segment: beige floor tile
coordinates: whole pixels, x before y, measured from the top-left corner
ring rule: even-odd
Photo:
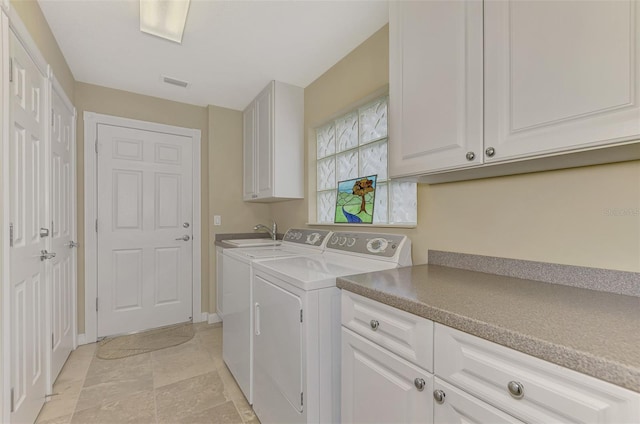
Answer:
[[[240,388],[231,373],[223,362],[221,366],[217,368],[217,370],[222,380],[224,387],[225,396],[229,399],[234,400],[242,400],[246,401],[246,399]]]
[[[200,346],[197,340],[182,345],[158,351],[152,352],[152,360],[154,387],[162,387],[182,380],[209,373],[216,370],[214,361],[212,361],[209,353]]]
[[[238,424],[242,424],[243,422],[232,401],[228,401],[220,405],[205,410],[199,413],[174,418],[173,421],[165,422],[161,420],[157,421],[161,424]]]
[[[217,372],[212,372],[185,380],[155,389],[158,421],[165,423],[179,422],[181,419],[199,414],[210,408],[224,403],[228,401],[224,394],[222,382]]]
[[[137,424],[150,423],[156,423],[154,395],[152,391],[146,391],[115,401],[80,411],[78,411],[72,416],[71,424],[117,424],[133,423]]]
[[[244,397],[241,399],[234,399],[233,401],[243,421],[244,422],[248,422],[257,418],[253,410],[245,398]]]
[[[83,388],[80,394],[76,407],[76,411],[102,406],[131,396],[141,392],[153,390],[153,377],[150,375],[144,378],[137,378],[125,379],[94,384]]]
[[[72,418],[72,414],[62,416],[45,420],[40,420],[40,416],[36,422],[38,424],[70,424]]]
[[[53,387],[53,392],[55,395],[51,397],[49,401],[44,405],[38,417],[37,422],[44,422],[61,417],[72,414],[75,409],[83,383],[81,380],[77,381],[64,381],[58,382],[57,380]]]
[[[151,354],[147,353],[114,360],[106,360],[95,357],[89,369],[85,380],[84,387],[92,386],[96,384],[136,379],[145,379],[152,378]]]

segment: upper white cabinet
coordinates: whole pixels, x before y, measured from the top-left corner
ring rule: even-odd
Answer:
[[[393,177],[427,175],[437,176],[424,181],[432,182],[511,174],[640,158],[640,144],[629,144],[640,137],[640,4],[634,0],[606,1],[491,1],[392,2],[390,8],[390,172]],[[601,150],[584,154],[595,147]]]
[[[304,93],[302,88],[275,81],[272,81],[245,110],[243,115],[244,161],[243,200],[269,202],[304,197],[304,141],[303,136],[304,114]]]
[[[485,155],[486,162],[604,144],[637,138],[640,134],[640,35],[638,31],[640,20],[638,1],[488,1],[484,3],[485,37],[485,149],[493,148],[493,156]]]
[[[390,136],[389,147],[392,176],[419,174],[429,170],[449,169],[482,163],[483,131],[483,54],[483,18],[482,1],[429,1],[424,2],[390,2],[390,124]]]

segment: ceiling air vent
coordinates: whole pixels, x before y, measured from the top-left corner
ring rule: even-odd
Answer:
[[[166,76],[162,76],[163,82],[184,88],[188,87],[189,83],[186,81],[181,80],[174,78]]]

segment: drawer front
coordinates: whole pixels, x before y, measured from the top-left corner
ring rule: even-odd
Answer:
[[[441,401],[434,401],[434,424],[452,424],[481,423],[504,424],[523,424],[521,421],[474,397],[436,377],[434,380],[434,398],[438,397]]]
[[[640,416],[640,394],[559,366],[451,328],[436,323],[435,328],[435,374],[448,382],[514,416],[527,422],[538,423],[570,422],[575,423],[637,423]],[[518,385],[521,389],[522,396],[518,398]],[[515,395],[510,393],[509,384]]]
[[[403,358],[423,368],[428,371],[433,372],[433,322],[423,318],[355,294],[342,290],[342,324],[346,327]]]

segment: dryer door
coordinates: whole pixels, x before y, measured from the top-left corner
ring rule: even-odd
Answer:
[[[253,284],[254,316],[254,377],[253,406],[260,420],[266,422],[294,423],[304,421],[302,400],[303,384],[303,327],[301,320],[302,301],[299,297],[254,274]]]

